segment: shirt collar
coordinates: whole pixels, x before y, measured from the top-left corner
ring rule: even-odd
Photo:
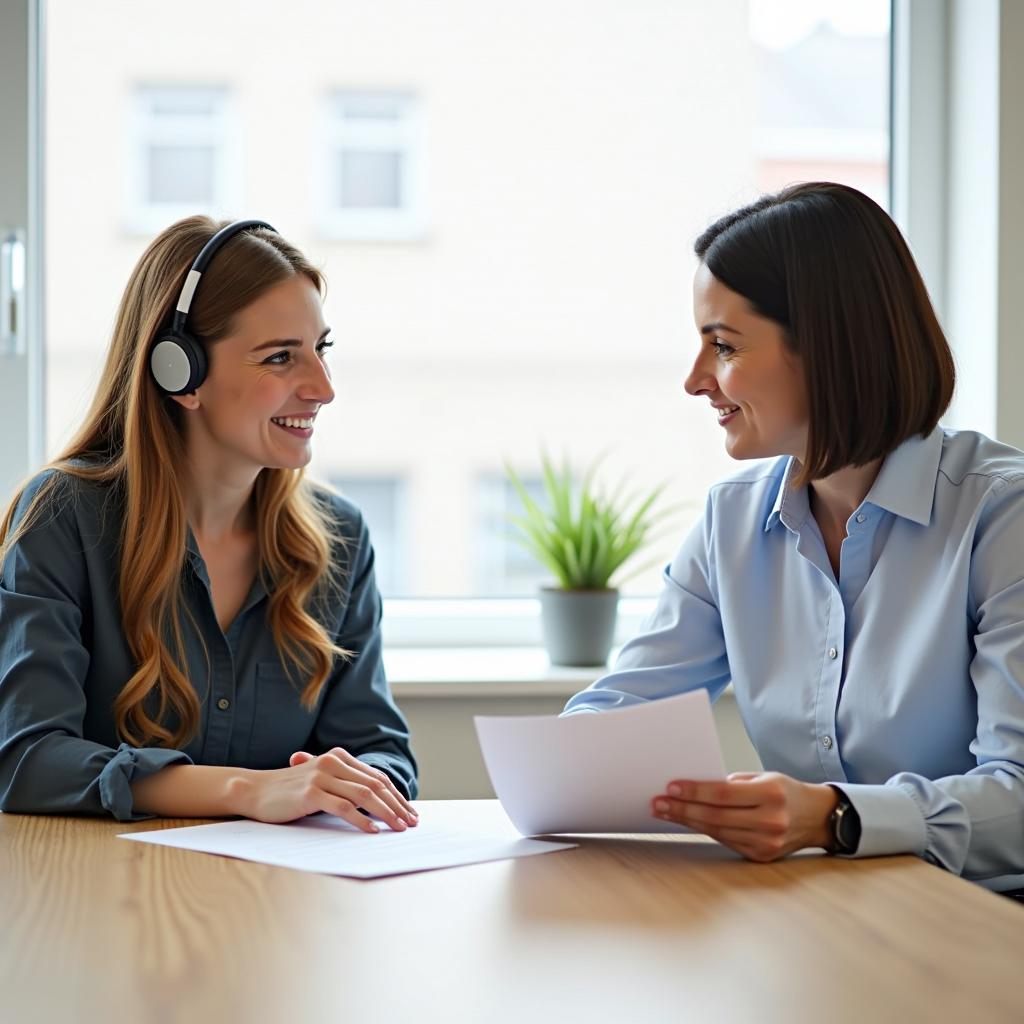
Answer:
[[[922,525],[928,525],[931,519],[938,468],[942,451],[943,431],[937,426],[926,438],[916,435],[905,441],[886,458],[866,498],[865,502]]]
[[[926,438],[915,434],[887,456],[864,502],[923,525],[930,523],[939,463],[942,451],[943,431],[937,426]],[[772,508],[765,522],[764,531],[769,531],[780,519],[790,530],[797,530],[810,512],[806,486],[795,490],[789,485],[801,466],[797,459],[790,457]]]
[[[204,559],[200,551],[191,527],[187,525],[186,542],[186,560],[194,575],[209,589],[212,585]]]
[[[806,487],[792,489],[791,482],[800,470],[800,462],[791,456],[786,465],[774,503],[764,525],[764,531],[768,532],[780,519],[786,527],[795,532],[797,532],[809,513],[809,507]]]
[[[211,587],[211,583],[206,565],[197,543],[191,527],[187,525],[186,544],[186,556],[194,572],[207,587]],[[257,572],[248,596],[239,614],[245,611],[266,596],[268,592],[262,578],[262,574]]]

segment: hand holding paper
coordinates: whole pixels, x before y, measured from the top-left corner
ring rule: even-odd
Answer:
[[[685,827],[653,818],[650,801],[673,779],[704,780],[724,779],[726,773],[706,690],[599,713],[581,712],[563,717],[537,716],[492,717],[476,716],[475,721],[483,755],[494,789],[507,815],[522,834],[642,832],[687,832]]]

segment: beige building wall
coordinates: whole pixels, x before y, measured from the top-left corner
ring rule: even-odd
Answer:
[[[509,5],[477,0],[271,3],[180,0],[171,13],[163,3],[50,0],[48,21],[47,148],[49,439],[55,449],[83,413],[128,272],[152,234],[132,224],[125,190],[134,143],[129,109],[138,84],[222,85],[231,93],[239,162],[234,194],[224,215],[266,218],[324,266],[329,282],[327,313],[337,343],[332,359],[339,398],[318,420],[314,469],[319,475],[396,475],[406,478],[409,529],[406,572],[412,593],[463,594],[473,589],[472,543],[477,513],[474,485],[479,475],[500,473],[505,458],[529,473],[542,444],[581,463],[604,451],[609,480],[629,472],[638,486],[671,480],[668,498],[684,506],[653,559],[666,560],[701,506],[708,484],[732,469],[708,403],[686,397],[681,386],[698,342],[690,313],[691,241],[710,219],[754,195],[759,175],[752,144],[755,103],[745,1],[521,0]],[[326,158],[320,118],[325,96],[336,89],[408,91],[421,100],[425,231],[410,241],[343,242],[325,236],[315,185]],[[657,568],[633,582],[634,591],[655,592]]]

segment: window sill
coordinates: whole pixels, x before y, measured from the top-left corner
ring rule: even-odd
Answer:
[[[568,698],[607,672],[608,667],[555,667],[551,665],[544,650],[539,647],[446,647],[416,648],[385,648],[384,665],[393,695],[397,698],[556,697]]]

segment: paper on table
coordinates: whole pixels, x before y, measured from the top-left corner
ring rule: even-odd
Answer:
[[[120,838],[231,857],[312,872],[367,878],[547,853],[571,848],[574,844],[522,839],[495,801],[415,801],[421,824],[404,832],[393,832],[383,825],[379,834],[365,834],[337,817],[320,815],[285,824],[268,824],[244,819],[203,825],[120,834]]]
[[[686,832],[691,830],[652,817],[651,801],[672,779],[723,779],[726,772],[706,690],[695,692],[598,713],[581,712],[563,717],[547,716],[475,717],[479,741],[494,789],[509,818],[524,835],[571,833],[656,832]]]

